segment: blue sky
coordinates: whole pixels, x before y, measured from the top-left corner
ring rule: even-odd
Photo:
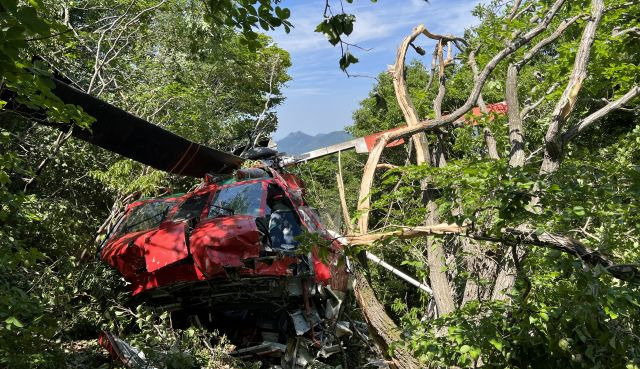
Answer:
[[[324,35],[314,32],[316,25],[321,21],[324,8],[324,0],[283,0],[281,6],[291,9],[291,20],[295,27],[288,35],[281,30],[269,33],[278,45],[291,53],[292,65],[289,72],[293,79],[284,90],[286,101],[278,108],[279,126],[273,138],[280,139],[293,131],[301,131],[310,134],[325,133],[341,129],[351,124],[353,111],[358,108],[358,102],[367,96],[375,80],[363,77],[348,78],[338,67],[340,52],[339,46],[333,47],[328,43]],[[354,30],[347,42],[373,49],[368,52],[352,49],[361,62],[348,68],[350,73],[375,77],[389,65],[393,64],[398,44],[417,25],[423,23],[431,32],[462,34],[465,28],[476,23],[470,11],[481,1],[475,0],[432,0],[428,3],[422,0],[378,0],[376,4],[366,0],[354,0],[353,4],[344,3],[345,12],[357,15]],[[428,59],[434,43],[421,37],[417,44],[429,47],[426,54]],[[414,52],[410,52],[409,59],[420,57]],[[339,6],[339,0],[332,0],[333,7]],[[424,62],[430,64],[430,59]]]

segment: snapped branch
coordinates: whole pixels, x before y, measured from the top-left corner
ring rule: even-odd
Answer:
[[[597,28],[604,12],[604,4],[603,0],[592,0],[591,5],[591,16],[586,23],[576,55],[571,75],[562,96],[556,105],[551,116],[551,121],[545,136],[545,150],[543,162],[540,169],[540,173],[550,173],[555,171],[559,166],[563,154],[562,133],[563,128],[574,108],[583,83],[587,76],[587,67],[589,60],[590,52],[594,41]]]

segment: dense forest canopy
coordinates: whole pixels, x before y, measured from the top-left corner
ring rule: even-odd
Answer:
[[[258,35],[251,49],[233,27],[208,23],[206,4],[194,1],[90,1],[2,2],[2,39],[0,58],[3,88],[17,92],[15,101],[46,109],[46,119],[59,123],[73,120],[78,126],[89,125],[92,120],[73,107],[62,105],[48,90],[46,73],[50,73],[78,88],[193,141],[224,150],[232,150],[250,140],[268,137],[278,124],[273,108],[283,101],[282,86],[289,78],[286,71],[290,64],[288,53],[274,45],[267,36]],[[2,131],[0,260],[1,301],[0,367],[57,367],[64,358],[65,342],[74,339],[95,339],[99,329],[122,314],[113,310],[119,302],[109,300],[126,291],[111,272],[94,262],[96,232],[107,217],[113,205],[119,212],[124,202],[143,196],[155,196],[188,190],[196,182],[166,174],[74,139],[69,134],[36,124],[30,116],[3,109],[0,113]],[[34,75],[27,67],[39,70],[44,76]]]
[[[479,24],[452,35],[434,35],[427,26],[407,30],[394,67],[380,74],[370,93],[355,110],[349,131],[357,137],[407,124],[408,128],[383,137],[368,158],[348,152],[294,168],[307,183],[307,199],[321,210],[328,227],[349,235],[352,245],[344,251],[359,262],[355,271],[355,295],[346,314],[369,323],[372,337],[392,367],[640,367],[640,297],[638,265],[640,258],[640,31],[640,4],[621,0],[563,1],[487,1],[474,9]],[[290,56],[258,30],[290,29],[290,11],[277,1],[183,0],[107,1],[0,0],[0,89],[7,98],[0,105],[0,366],[13,368],[109,366],[94,341],[101,328],[127,333],[131,343],[161,354],[154,362],[166,368],[260,365],[225,361],[223,339],[213,349],[209,344],[215,334],[193,328],[184,332],[170,329],[168,316],[127,305],[127,289],[115,272],[94,261],[95,240],[104,230],[105,219],[134,199],[188,190],[195,181],[166,174],[71,138],[71,131],[60,131],[38,124],[40,120],[89,128],[93,119],[76,106],[62,104],[51,92],[50,75],[65,80],[73,86],[196,142],[227,151],[271,135],[277,126],[275,107],[282,103]],[[318,31],[343,50],[338,65],[345,70],[357,60],[346,41],[358,19],[333,7],[318,16]],[[357,257],[369,250],[431,287],[432,293],[424,293]],[[489,113],[484,104],[505,102],[508,114]],[[347,209],[341,209],[336,175],[345,188]],[[408,144],[383,150],[385,142],[403,136]],[[437,41],[434,50],[420,49],[422,35]],[[481,107],[480,117],[467,115],[473,106]],[[349,368],[364,364],[351,354]]]

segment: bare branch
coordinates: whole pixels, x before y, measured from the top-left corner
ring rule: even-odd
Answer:
[[[612,33],[612,37],[618,37],[624,35],[628,33],[633,35],[637,37],[640,36],[640,27],[635,26],[637,27],[633,27],[622,30],[615,28],[614,29]]]
[[[442,103],[446,93],[446,85],[445,68],[452,63],[453,60],[451,52],[452,47],[451,42],[447,42],[447,57],[446,61],[443,57],[443,41],[439,40],[437,46],[437,53],[439,69],[439,84],[438,93],[433,103],[433,108],[435,115],[436,120],[442,118]]]
[[[577,15],[575,16],[564,20],[552,34],[545,38],[540,41],[535,45],[527,52],[525,54],[522,59],[514,64],[519,71],[525,65],[543,48],[553,42],[561,35],[566,31],[566,29],[582,17],[585,17],[582,15]]]
[[[406,55],[409,45],[421,34],[427,29],[423,25],[416,26],[411,34],[404,39],[398,49],[395,65],[391,69],[393,76],[393,83],[396,96],[399,105],[403,113],[403,115],[408,126],[414,126],[419,123],[419,119],[417,111],[410,98],[408,89],[405,78],[405,65]],[[426,140],[423,134],[419,134],[412,137],[416,154],[416,159],[419,164],[425,162],[427,154],[427,149],[425,144]]]
[[[437,47],[435,47],[433,52],[431,66],[428,83],[427,84],[425,90],[429,90],[432,84],[434,77],[437,60]]]
[[[341,155],[341,151],[338,151],[338,173],[336,173],[336,177],[339,193],[340,201],[342,212],[343,219],[347,233],[348,234],[353,234],[353,228],[347,205],[342,172]]]
[[[587,129],[597,121],[614,110],[621,108],[625,104],[634,98],[640,95],[640,86],[634,86],[624,95],[618,99],[609,103],[605,106],[597,111],[591,114],[577,124],[568,129],[566,133],[562,135],[562,142],[565,144],[576,136],[581,134],[585,130]]]
[[[519,102],[517,90],[518,67],[514,64],[510,64],[507,71],[507,77],[505,85],[505,98],[507,106],[507,111],[509,122],[509,129],[510,151],[509,164],[513,167],[521,167],[524,163],[524,130],[520,113]]]
[[[513,237],[516,241],[555,249],[578,257],[584,262],[591,266],[603,266],[613,277],[637,284],[640,283],[640,272],[635,266],[629,265],[618,265],[608,258],[597,251],[591,249],[578,240],[559,234],[544,232],[539,234],[532,230],[507,228],[502,231],[508,237]]]
[[[390,232],[361,234],[348,236],[346,237],[347,241],[350,245],[368,245],[391,238],[409,239],[418,237],[422,237],[430,235],[459,234],[465,231],[467,228],[452,224],[443,223],[429,226],[406,227],[402,229]]]
[[[508,17],[508,21],[510,22],[515,16],[520,6],[521,2],[521,0],[515,0],[515,2],[512,9],[510,14]]]
[[[492,132],[488,127],[484,127],[483,129],[483,133],[488,152],[488,155],[490,159],[496,160],[500,159],[500,156],[497,149],[497,143],[494,136]]]
[[[258,130],[261,124],[266,117],[268,111],[270,107],[270,103],[273,96],[274,79],[276,72],[276,70],[280,63],[280,57],[281,56],[277,55],[272,65],[268,83],[269,87],[269,91],[262,111],[259,115],[254,128],[255,136],[252,146],[256,146],[261,136]]]
[[[533,8],[534,4],[532,3],[530,3],[530,4],[521,10],[516,14],[512,17],[510,17],[510,20],[516,19],[523,15],[525,13]]]
[[[377,166],[378,169],[393,169],[398,167],[392,164],[386,163],[379,163]]]
[[[497,143],[490,128],[484,126],[483,130],[485,141],[487,147],[489,159],[490,158],[497,161],[500,157],[497,148]],[[471,67],[474,78],[474,83],[477,81],[479,72],[476,60],[475,55],[479,49],[479,46],[472,50],[469,54],[468,59],[468,63]],[[477,101],[478,106],[483,114],[487,114],[488,110],[481,93],[479,95]]]
[[[513,167],[521,167],[524,163],[525,156],[524,151],[524,129],[522,121],[522,114],[520,110],[517,87],[518,74],[522,67],[528,63],[541,49],[554,41],[572,24],[580,18],[579,15],[563,21],[552,34],[540,41],[529,50],[518,62],[510,64],[508,68],[505,89],[505,98],[508,108],[507,112],[509,120],[509,138],[511,147],[510,152],[509,164]]]

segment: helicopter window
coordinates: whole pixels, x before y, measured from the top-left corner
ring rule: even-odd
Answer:
[[[177,212],[172,219],[176,220],[185,219],[190,219],[194,218],[199,217],[204,207],[209,195],[208,193],[201,195],[195,195],[190,197],[183,202],[180,206]]]
[[[290,250],[296,249],[299,243],[295,238],[302,233],[301,224],[290,201],[285,195],[283,190],[277,186],[271,184],[268,189],[267,201],[268,219],[268,228],[271,247],[275,249]]]
[[[263,191],[262,182],[253,182],[255,183],[224,187],[217,192],[209,208],[208,217],[210,218],[233,215],[245,215],[260,216],[260,211]]]
[[[176,201],[154,201],[148,202],[134,208],[126,219],[122,224],[117,234],[120,235],[158,227],[166,217],[170,209],[175,205]]]

